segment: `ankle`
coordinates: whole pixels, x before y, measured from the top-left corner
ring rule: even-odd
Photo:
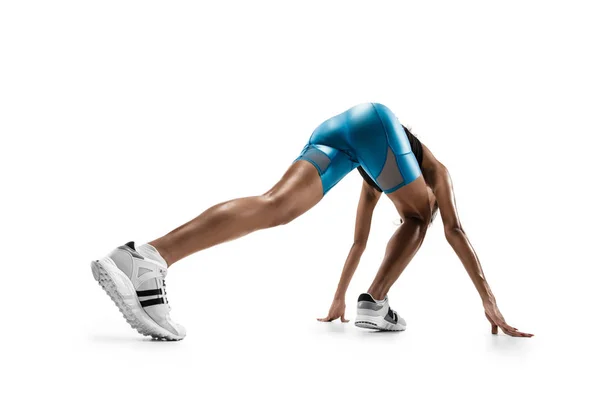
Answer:
[[[373,285],[369,288],[368,293],[376,300],[384,300],[387,295],[388,290],[381,287],[375,286]]]
[[[159,238],[155,240],[147,243],[154,247],[165,261],[167,265],[167,267],[169,267],[175,262],[173,259],[171,254],[168,249],[162,242]]]

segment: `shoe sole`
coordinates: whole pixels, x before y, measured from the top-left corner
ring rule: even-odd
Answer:
[[[175,335],[157,324],[143,309],[138,299],[133,285],[129,279],[114,263],[109,257],[91,262],[91,268],[94,278],[114,302],[130,326],[144,336],[150,336],[155,339],[161,340],[176,341],[183,339],[184,336]]]
[[[395,324],[389,322],[384,319],[384,317],[379,316],[361,315],[357,315],[355,326],[362,328],[383,331],[403,331],[406,329],[406,325],[403,325],[399,323]]]

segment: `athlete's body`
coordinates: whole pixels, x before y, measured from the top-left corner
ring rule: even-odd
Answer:
[[[496,334],[499,326],[507,335],[526,337],[531,336],[508,325],[501,314],[475,254],[461,226],[456,209],[450,176],[442,163],[404,128],[387,107],[379,104],[368,103],[356,106],[326,121],[317,128],[300,156],[272,188],[262,195],[231,200],[211,207],[194,219],[164,236],[137,248],[131,243],[116,249],[110,256],[92,263],[94,275],[119,306],[131,324],[144,334],[171,339],[181,339],[185,334],[184,329],[170,321],[162,287],[167,267],[189,255],[215,245],[241,237],[255,231],[288,223],[315,206],[331,188],[353,169],[359,166],[364,179],[357,213],[355,239],[347,259],[329,315],[322,321],[331,321],[340,317],[344,321],[345,293],[365,247],[370,228],[372,212],[383,191],[393,202],[403,222],[389,241],[384,259],[368,291],[359,298],[357,326],[403,331],[405,324],[388,306],[387,293],[422,244],[433,213],[438,206],[443,221],[446,238],[461,260],[481,297],[486,316]],[[147,327],[147,315],[160,326]],[[134,283],[123,289],[119,285],[128,278]],[[144,276],[153,278],[144,282]]]

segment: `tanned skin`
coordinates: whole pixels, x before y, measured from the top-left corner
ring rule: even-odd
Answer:
[[[423,176],[408,185],[389,195],[404,221],[388,244],[386,254],[378,273],[369,290],[375,299],[383,299],[391,286],[404,270],[422,243],[429,221],[422,213],[414,213],[417,202],[422,208],[426,198],[422,195],[423,190],[414,190],[409,202],[412,206],[402,202],[396,193],[413,185],[425,190],[427,195],[427,204],[431,211],[436,200],[437,200],[444,227],[445,237],[463,264],[481,298],[486,317],[491,325],[491,332],[497,335],[499,326],[506,335],[531,338],[532,334],[522,332],[507,324],[499,310],[494,296],[486,280],[478,258],[465,233],[458,217],[451,178],[447,168],[435,158],[429,149],[423,144]],[[373,211],[382,194],[363,181],[357,212],[354,242],[348,256],[331,306],[327,317],[317,319],[324,322],[332,321],[338,318],[343,322],[348,322],[345,318],[345,293],[365,249],[370,230]]]
[[[302,159],[292,164],[280,180],[269,190],[261,195],[231,200],[211,207],[194,219],[150,243],[158,250],[169,266],[187,256],[221,243],[236,239],[258,230],[286,224],[315,206],[323,198],[323,189],[318,172],[312,164]],[[389,241],[383,262],[368,291],[377,299],[383,299],[423,242],[431,217],[431,207],[437,197],[446,230],[446,237],[461,259],[484,301],[485,312],[492,326],[492,332],[496,334],[498,325],[506,333],[513,336],[532,336],[520,332],[506,324],[495,303],[494,299],[484,278],[476,256],[458,223],[450,179],[447,173],[424,145],[424,172],[428,182],[436,182],[429,188],[423,175],[409,184],[388,195],[404,222]],[[381,195],[364,183],[357,215],[355,242],[346,262],[336,297],[326,321],[331,321],[340,317],[345,321],[344,314],[345,307],[344,300],[346,290],[366,245],[370,227],[373,209]]]

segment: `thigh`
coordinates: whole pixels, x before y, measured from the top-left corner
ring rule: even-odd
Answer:
[[[408,184],[407,184],[392,192],[387,194],[394,204],[401,217],[405,221],[410,218],[415,218],[422,221],[422,223],[427,227],[431,220],[431,212],[426,183],[422,175],[419,176]]]
[[[280,180],[270,189],[263,195],[267,198],[279,209],[282,210],[295,217],[300,215],[307,211],[319,202],[323,197],[321,181],[317,172],[313,166],[306,162],[298,162],[291,165]]]

